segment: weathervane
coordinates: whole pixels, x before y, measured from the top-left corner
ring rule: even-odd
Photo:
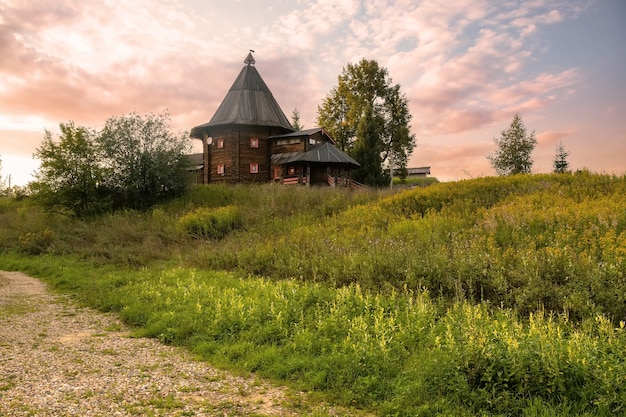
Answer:
[[[250,49],[248,54],[244,62],[247,66],[253,65],[255,64],[255,60],[252,55],[253,52],[256,52],[252,49]]]

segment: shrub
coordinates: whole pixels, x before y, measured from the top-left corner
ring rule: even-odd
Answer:
[[[179,225],[185,232],[196,238],[221,239],[233,230],[240,228],[242,225],[242,218],[240,210],[234,206],[226,206],[215,209],[199,208],[188,213],[179,219]]]
[[[33,255],[38,255],[47,251],[47,250],[54,240],[54,233],[48,229],[36,232],[26,232],[18,237],[19,245],[20,249],[26,253]]]

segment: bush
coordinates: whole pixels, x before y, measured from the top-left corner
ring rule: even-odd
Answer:
[[[19,236],[18,240],[20,249],[26,253],[33,255],[38,255],[47,251],[47,250],[54,240],[54,233],[48,229],[38,232],[27,232]]]
[[[33,197],[46,207],[65,210],[79,217],[87,217],[119,209],[145,209],[184,194],[191,184],[192,176],[189,172],[189,159],[185,155],[188,151],[189,142],[186,134],[177,135],[171,132],[168,114],[141,116],[135,113],[124,116],[108,118],[102,131],[98,132],[86,127],[76,126],[71,122],[60,125],[61,134],[58,141],[53,140],[51,132],[46,131],[43,141],[34,156],[41,160],[41,166],[31,187]]]
[[[205,208],[201,207],[188,213],[179,219],[179,225],[185,232],[196,238],[221,239],[233,230],[240,228],[242,225],[242,218],[240,210],[234,206],[227,206],[214,209]]]

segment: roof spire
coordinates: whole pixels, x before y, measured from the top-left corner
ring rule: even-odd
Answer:
[[[252,54],[255,51],[251,49],[250,49],[248,54],[244,62],[246,65],[247,66],[254,66],[255,62],[255,60]]]

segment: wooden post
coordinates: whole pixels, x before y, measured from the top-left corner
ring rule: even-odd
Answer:
[[[203,135],[202,141],[203,147],[203,178],[202,183],[205,184],[209,183],[209,152],[207,140],[208,136],[206,132]]]
[[[306,186],[309,187],[310,187],[311,178],[311,174],[310,163],[307,164],[306,181]]]

